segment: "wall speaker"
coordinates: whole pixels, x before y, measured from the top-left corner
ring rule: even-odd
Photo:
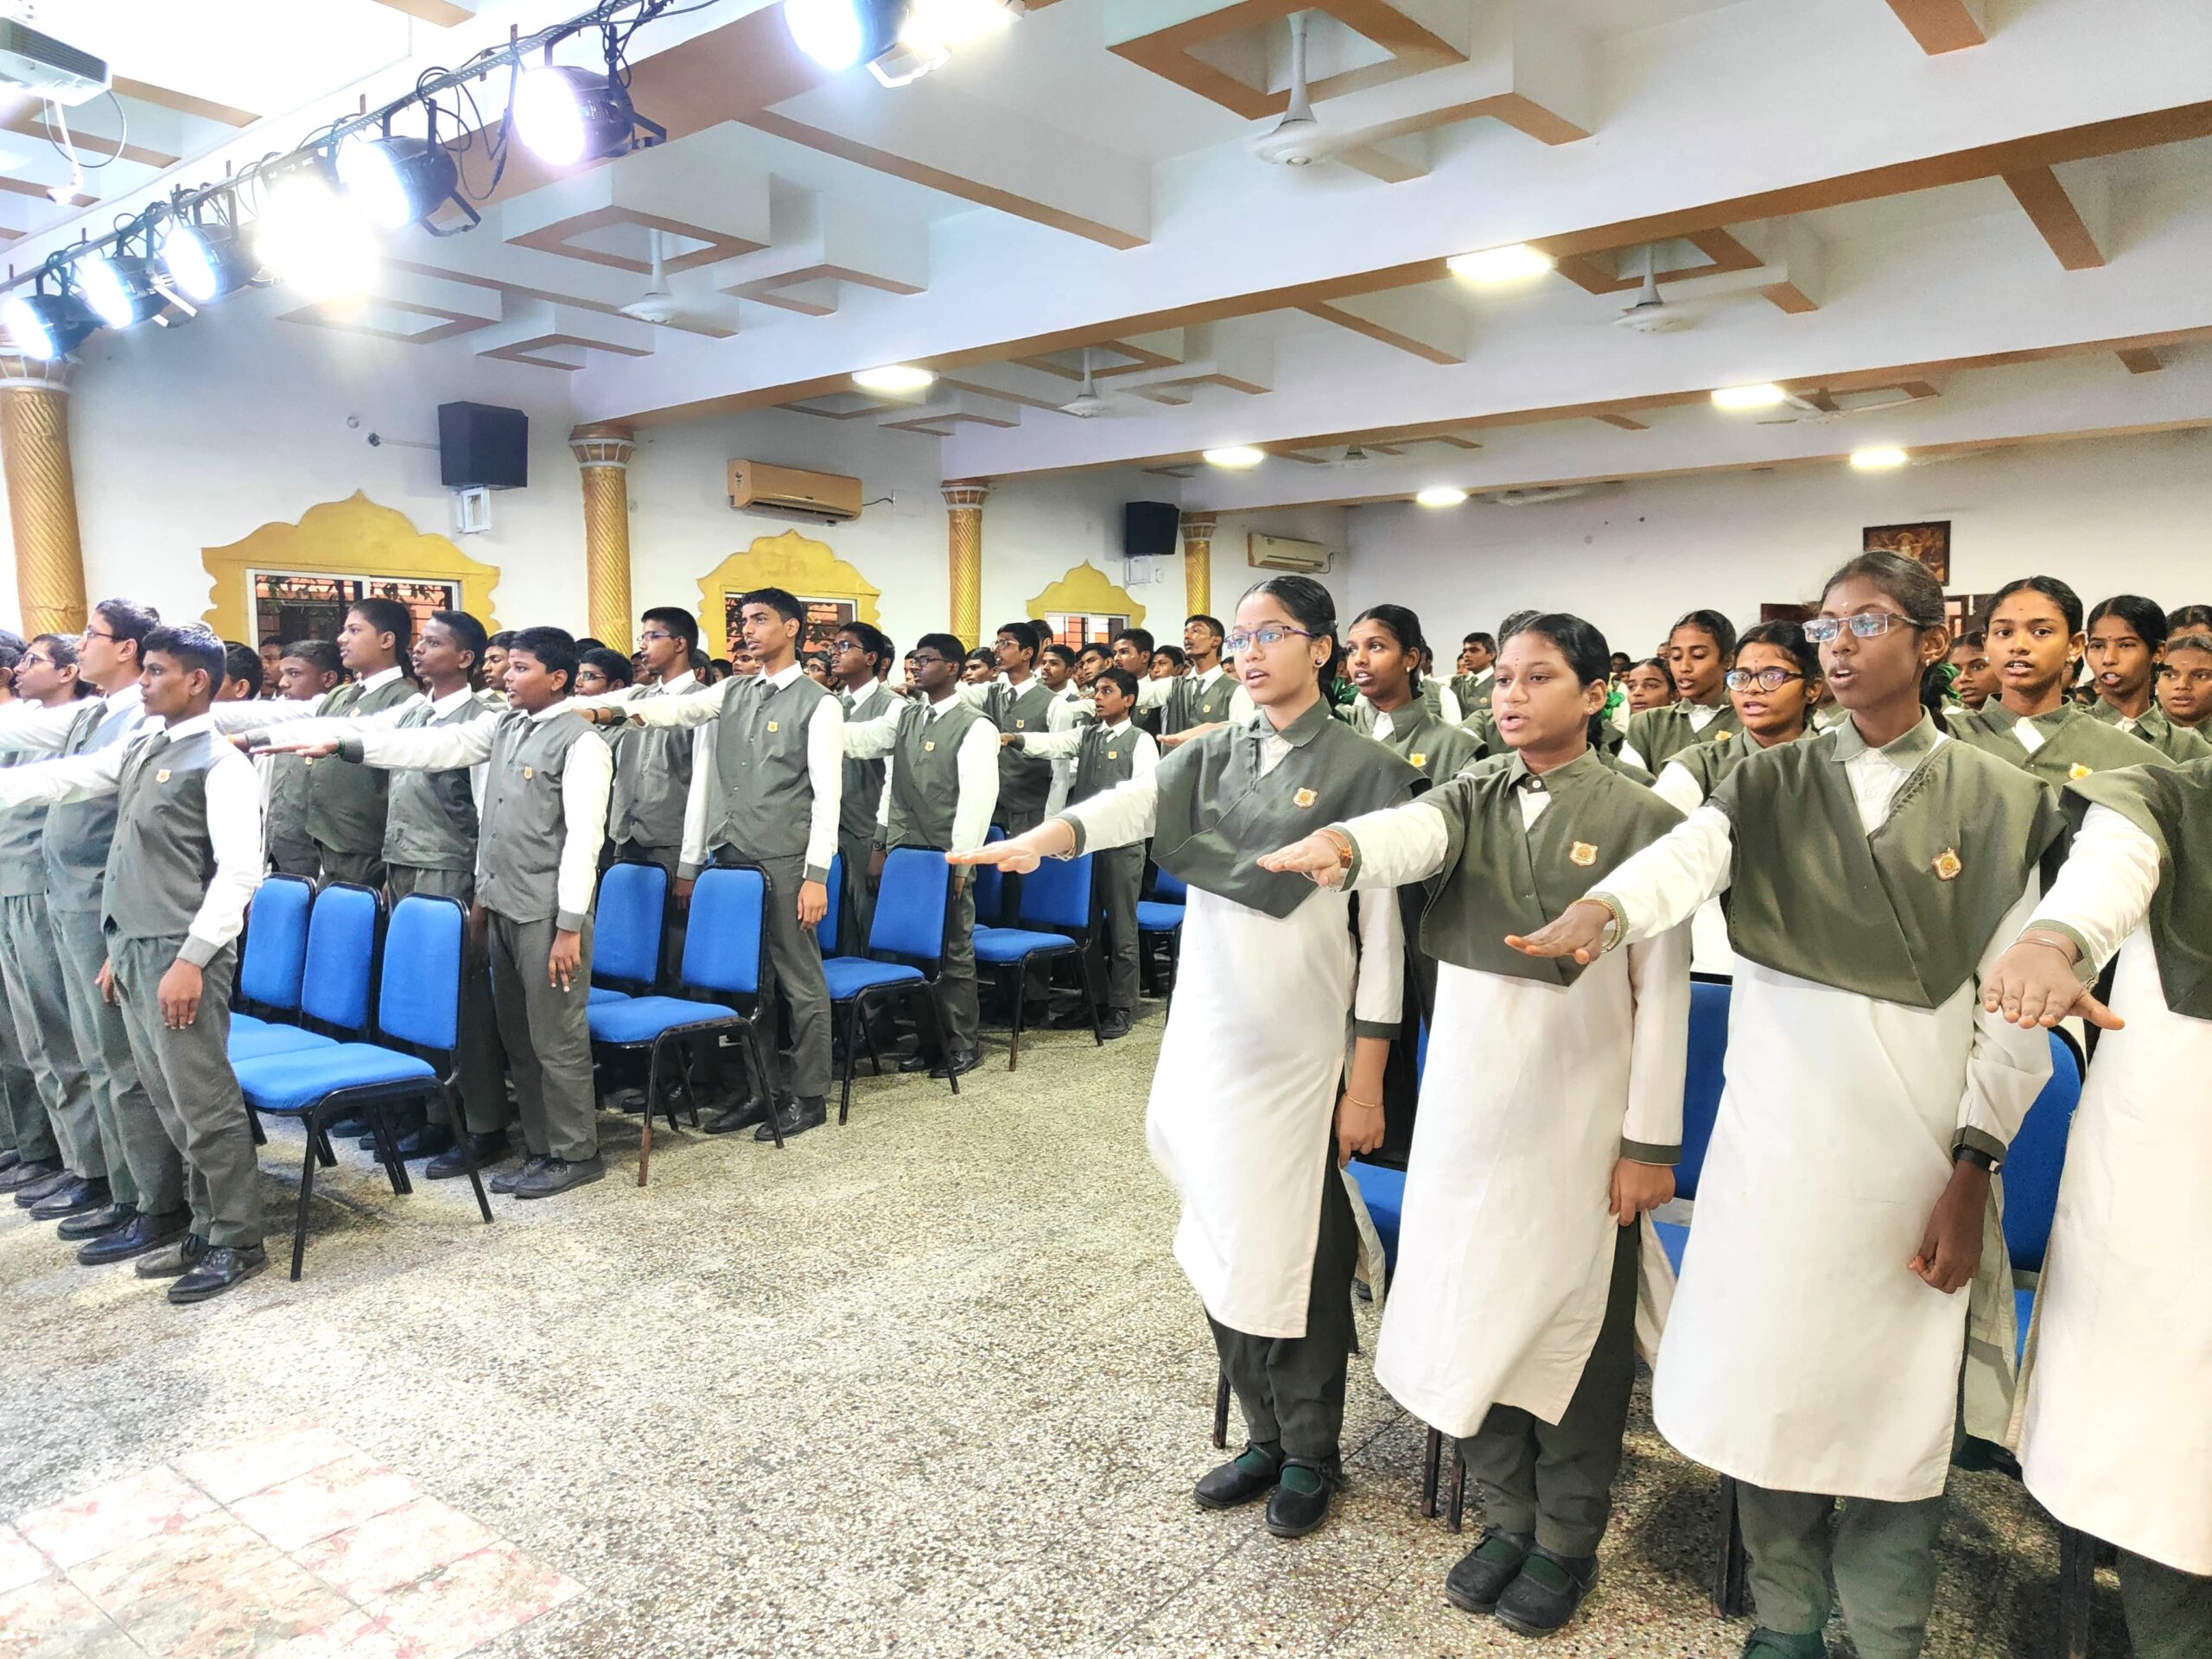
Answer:
[[[521,410],[456,401],[438,406],[442,483],[448,487],[520,488],[527,483],[528,417]]]
[[[1179,509],[1173,504],[1136,501],[1124,505],[1124,556],[1130,558],[1166,556],[1176,552]]]

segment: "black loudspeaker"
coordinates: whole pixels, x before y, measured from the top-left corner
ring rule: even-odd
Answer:
[[[1150,557],[1168,556],[1176,550],[1179,510],[1173,504],[1136,501],[1124,504],[1124,553],[1127,557]]]
[[[438,409],[442,483],[448,487],[520,488],[527,484],[528,416],[520,410],[462,402],[441,404]]]

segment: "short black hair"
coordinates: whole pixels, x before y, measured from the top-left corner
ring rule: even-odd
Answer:
[[[11,630],[0,628],[0,673],[10,672],[19,664],[28,647],[28,642],[19,634]]]
[[[837,632],[852,637],[864,654],[871,658],[878,672],[897,658],[891,639],[880,629],[869,623],[856,619],[841,624]]]
[[[138,645],[142,658],[146,639],[162,624],[158,609],[130,599],[118,597],[100,601],[93,609],[105,623],[118,645],[127,642]]]
[[[474,654],[471,671],[480,670],[488,639],[482,623],[472,615],[462,611],[437,611],[427,620],[440,624],[453,634],[459,648]]]
[[[412,679],[411,652],[413,628],[413,613],[399,601],[371,594],[352,602],[348,607],[349,613],[359,615],[377,632],[391,633],[395,659],[405,678]]]
[[[629,659],[611,647],[598,645],[585,649],[580,649],[577,653],[579,666],[588,664],[596,668],[610,680],[620,685],[627,686],[634,683],[634,670]]]
[[[1225,637],[1226,630],[1219,619],[1208,613],[1200,613],[1189,615],[1185,620],[1185,626],[1197,623],[1205,625],[1217,639]]]
[[[609,649],[605,641],[592,636],[581,636],[575,640],[579,654],[580,661],[583,654],[590,651]]]
[[[1953,638],[1950,647],[1954,651],[1965,648],[1979,651],[1986,649],[1986,632],[1980,628],[1968,628],[1961,631]]]
[[[1155,658],[1165,657],[1176,667],[1179,669],[1187,665],[1187,654],[1179,646],[1169,645],[1162,645],[1155,647],[1153,654]]]
[[[764,587],[746,591],[740,598],[741,613],[745,607],[757,604],[771,608],[785,620],[798,622],[804,627],[806,619],[805,609],[800,601],[788,591],[779,587]]]
[[[1117,645],[1123,639],[1128,639],[1148,657],[1155,648],[1154,636],[1148,631],[1140,626],[1131,626],[1121,630],[1113,636],[1113,642]]]
[[[226,683],[233,680],[248,680],[257,687],[263,681],[264,670],[258,650],[238,642],[226,640],[224,644],[224,665],[220,679]]]
[[[1109,666],[1101,671],[1093,683],[1111,683],[1133,700],[1140,694],[1135,676],[1127,670],[1116,666]]]
[[[1045,645],[1039,654],[1040,659],[1046,656],[1053,657],[1062,661],[1072,671],[1077,662],[1077,654],[1074,648],[1064,643],[1055,641]]]
[[[1463,639],[1463,646],[1478,645],[1494,655],[1496,652],[1496,640],[1491,633],[1482,631],[1469,632]]]
[[[1018,620],[1000,626],[995,631],[995,634],[1010,635],[1019,647],[1028,652],[1033,665],[1042,642],[1042,631],[1033,622]]]
[[[963,660],[980,665],[995,668],[996,659],[994,652],[987,647],[979,646],[965,652]]]
[[[282,657],[296,658],[307,663],[319,672],[339,674],[343,672],[342,660],[334,642],[317,639],[292,641],[282,646]]]
[[[699,626],[696,615],[688,610],[676,607],[653,607],[641,613],[640,623],[657,623],[682,642],[687,650],[696,650],[699,636]]]
[[[567,679],[563,693],[573,691],[575,675],[580,661],[575,639],[563,629],[541,625],[513,632],[510,650],[530,652],[547,671],[566,672]]]
[[[226,645],[205,623],[192,622],[156,626],[145,634],[139,643],[142,655],[157,651],[175,659],[188,671],[196,670],[207,674],[211,694],[222,679],[226,658]]]
[[[1076,652],[1078,663],[1083,657],[1096,655],[1103,660],[1110,660],[1110,648],[1107,644],[1095,640],[1086,643]]]
[[[966,660],[967,653],[958,639],[952,634],[942,632],[924,633],[917,641],[912,655],[925,650],[931,651],[947,661],[956,664]]]
[[[502,630],[489,633],[486,641],[487,648],[511,649],[518,639],[518,632],[512,630]]]

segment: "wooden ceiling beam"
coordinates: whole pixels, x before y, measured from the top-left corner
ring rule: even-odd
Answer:
[[[374,0],[378,3],[436,27],[451,28],[471,20],[474,14],[470,9],[454,3],[449,0]]]
[[[2050,167],[2042,166],[2004,172],[2003,181],[2065,269],[2071,270],[2101,267],[2107,262],[2088,225]]]
[[[240,129],[250,125],[260,118],[256,113],[152,84],[118,76],[113,79],[113,90],[118,95]]]
[[[2120,351],[2116,355],[2131,373],[2139,374],[2159,372],[2164,365],[2156,351],[2146,347],[2133,347]]]
[[[1928,55],[1936,55],[1986,43],[1986,35],[1980,16],[1980,0],[1887,0],[1890,8]]]

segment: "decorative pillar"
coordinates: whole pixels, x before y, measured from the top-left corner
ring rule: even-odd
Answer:
[[[980,612],[982,536],[982,508],[989,486],[986,480],[947,480],[941,487],[948,512],[948,563],[950,631],[970,650],[981,641]]]
[[[1214,513],[1184,514],[1178,524],[1184,552],[1186,593],[1186,614],[1212,614],[1211,575],[1211,544],[1217,520]]]
[[[570,434],[571,451],[582,468],[588,621],[591,634],[626,655],[631,651],[632,623],[627,470],[635,447],[633,429],[626,423],[608,423],[576,428]]]
[[[72,365],[66,359],[41,360],[0,354],[0,463],[3,463],[15,551],[21,618],[25,634],[79,632],[86,624],[87,603],[67,430],[67,396]]]

